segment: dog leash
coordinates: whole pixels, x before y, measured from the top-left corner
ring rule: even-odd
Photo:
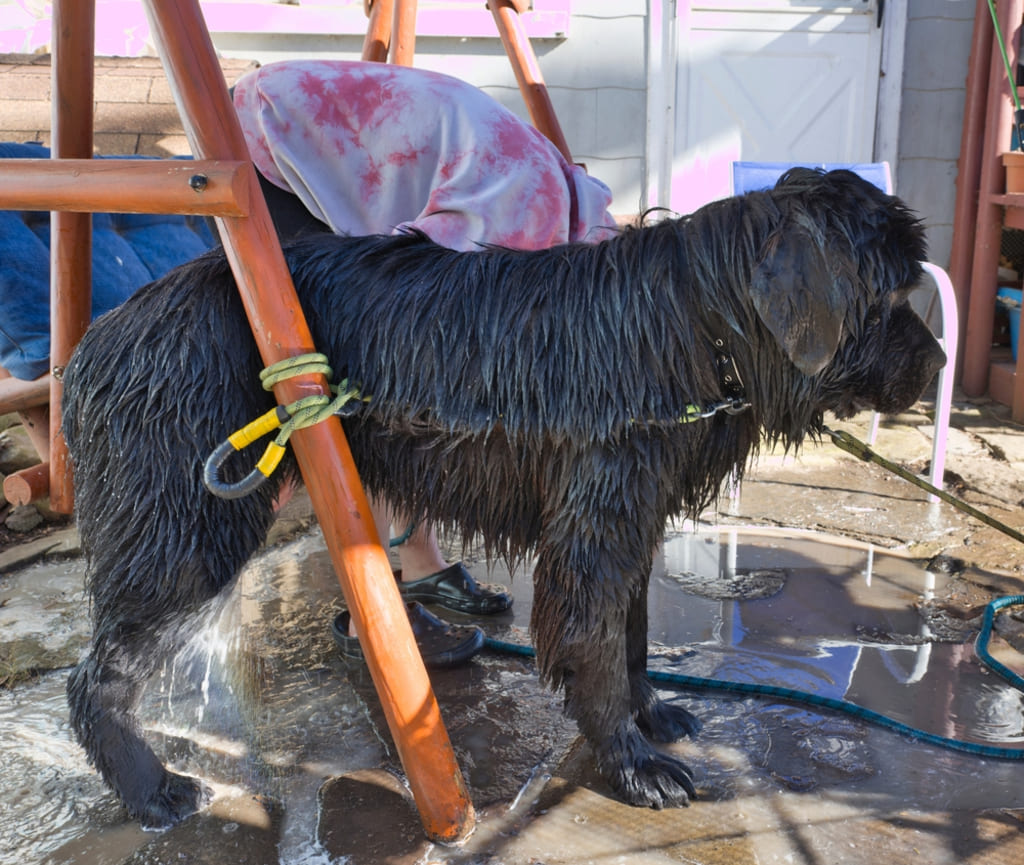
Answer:
[[[839,431],[824,427],[823,431],[829,435],[836,446],[864,461],[873,462],[902,478],[946,502],[954,507],[1024,544],[1024,534],[981,511],[959,498],[929,483],[905,468],[879,455],[866,444],[845,431]]]
[[[314,425],[335,414],[342,414],[344,406],[352,400],[369,402],[371,398],[363,395],[345,379],[338,385],[329,384],[333,397],[318,395],[305,397],[286,406],[279,405],[235,432],[213,450],[204,463],[203,482],[211,493],[223,499],[235,499],[249,495],[265,483],[283,458],[287,441],[294,430]],[[688,404],[676,422],[687,423],[711,417],[718,413],[737,414],[749,408],[751,404],[746,398],[744,385],[725,339],[719,335],[712,337],[719,383],[725,399],[703,406]],[[329,380],[334,376],[326,356],[320,353],[308,353],[279,361],[259,372],[263,389],[270,392],[276,384],[288,378],[308,374],[321,374]],[[222,467],[232,455],[279,428],[279,434],[268,445],[254,468],[238,482],[230,483],[223,480],[221,474]],[[394,540],[391,545],[397,546],[406,541],[416,527],[412,524],[402,537]]]
[[[715,355],[715,362],[720,388],[725,397],[721,400],[701,406],[694,404],[687,405],[682,416],[677,419],[676,423],[688,423],[712,417],[722,411],[730,415],[736,415],[751,407],[751,402],[747,399],[745,388],[737,367],[724,338],[716,335],[712,339]]]

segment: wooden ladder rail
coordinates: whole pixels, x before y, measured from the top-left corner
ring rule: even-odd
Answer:
[[[474,827],[474,813],[385,552],[379,544],[372,516],[338,418],[296,431],[291,440],[341,585],[428,838],[451,844],[467,837]],[[216,207],[212,211],[265,364],[315,350],[306,325],[197,0],[144,0],[147,16],[196,160],[238,163],[237,208],[246,215]],[[81,157],[81,177],[97,172],[92,160],[92,64],[95,0],[54,0],[54,112],[53,159],[59,173],[64,158]],[[106,209],[86,197],[54,215],[51,258],[53,365],[64,364],[88,323],[91,222],[87,210]],[[55,375],[51,403],[52,429],[56,431],[51,452],[51,502],[55,481],[70,490],[70,468],[59,434],[59,380]],[[282,404],[313,394],[330,394],[323,376],[309,375],[280,383],[274,393]],[[120,187],[118,210],[156,207],[151,189]],[[8,168],[0,207],[11,208],[27,190]],[[174,213],[165,200],[157,209]],[[60,502],[70,510],[70,494]]]
[[[12,160],[0,166],[0,206],[9,209],[48,209],[52,211],[51,280],[51,368],[61,371],[90,320],[91,212],[171,212],[215,216],[254,329],[297,307],[286,302],[262,309],[256,276],[281,268],[290,287],[283,258],[269,270],[250,263],[279,249],[274,235],[267,253],[267,225],[259,226],[263,204],[239,131],[210,135],[206,124],[219,127],[225,116],[233,127],[233,113],[207,109],[205,100],[221,101],[222,96],[175,60],[184,34],[197,26],[210,42],[198,8],[185,10],[177,23],[162,30],[161,54],[197,160],[182,166],[147,160],[119,160],[112,165],[92,161],[94,0],[76,3],[60,0],[53,7],[53,128],[51,160]],[[571,153],[549,97],[537,60],[518,15],[529,6],[522,0],[493,0],[488,4],[533,124],[571,161]],[[26,503],[49,492],[53,509],[69,514],[74,503],[71,470],[60,431],[60,376],[48,376],[50,411],[50,460],[11,480],[11,493]],[[416,0],[370,0],[363,60],[412,65],[415,44]],[[457,779],[450,807],[420,809],[427,835],[448,842],[472,831],[473,815],[458,768],[451,759]],[[375,546],[375,534],[365,537],[372,518],[359,507],[362,489],[338,423],[344,453],[337,468],[345,480],[341,505],[363,531],[345,532],[338,521],[342,559],[348,544]],[[362,604],[350,601],[355,622],[373,617],[382,599],[365,595]],[[281,385],[286,401],[326,386],[314,376],[299,385]],[[145,3],[154,31],[167,23],[160,0]],[[381,567],[371,552],[347,563],[352,570],[368,572]],[[267,363],[293,354],[280,344],[260,347]],[[299,442],[311,437],[299,432],[295,449],[305,476],[315,476]],[[181,181],[200,175],[205,180],[201,194]],[[335,562],[346,598],[355,587],[346,588],[345,565]],[[433,743],[450,754],[450,743],[438,716],[443,742]],[[203,149],[236,157],[203,159]],[[336,446],[333,433],[311,447]],[[393,730],[402,720],[384,709]],[[223,82],[223,75],[213,59],[215,81]],[[434,803],[438,794],[424,789],[417,802],[429,795]],[[296,334],[309,338],[303,321]],[[39,383],[31,383],[37,406]],[[320,495],[337,492],[328,483]],[[397,625],[388,618],[384,633]],[[415,796],[418,788],[407,765]],[[246,296],[246,279],[255,283]],[[315,507],[318,496],[310,489]]]
[[[980,396],[988,390],[991,365],[991,348],[997,286],[997,270],[1004,221],[1007,217],[1001,196],[1005,193],[1005,174],[1000,154],[1009,147],[1009,137],[1014,121],[1012,94],[1014,83],[1008,77],[994,31],[986,28],[994,41],[990,52],[984,115],[985,122],[977,188],[976,223],[972,245],[961,386],[967,396]],[[1010,68],[1015,70],[1019,53],[1019,38],[1024,17],[1024,0],[1008,0],[998,6],[999,22]],[[1015,422],[1024,422],[1024,357],[1019,351],[1011,398],[1012,416]]]
[[[87,211],[127,212],[122,195],[96,167],[70,169],[68,159],[90,157],[77,143],[92,138],[92,113],[80,112],[71,117],[55,113],[53,122],[63,169],[57,164],[33,169],[31,189],[18,182],[18,195],[12,194],[10,181],[22,166],[0,166],[0,198],[6,197],[8,208],[74,211],[61,219],[78,220]],[[7,410],[19,410],[33,433],[33,440],[47,469],[36,467],[6,477],[3,490],[9,501],[23,505],[50,495],[53,509],[69,514],[72,508],[72,489],[59,434],[60,414],[50,414],[51,401],[59,413],[60,384],[47,375],[46,382],[0,381],[0,401]],[[488,4],[534,126],[546,136],[570,162],[571,153],[555,113],[535,55],[518,15],[530,5],[522,0],[497,0]],[[415,46],[416,0],[367,0],[368,25],[362,53],[362,60],[412,65]],[[88,276],[67,250],[77,247],[83,254],[92,237],[60,224],[55,234],[71,233],[76,239],[59,255],[50,251],[59,262],[58,295],[72,299],[59,302],[53,316],[55,336],[52,366],[61,367],[80,336],[82,310],[74,305],[84,299]],[[134,207],[134,212],[169,212],[242,217],[246,212],[217,211],[215,205],[227,205],[217,197],[223,187],[216,183],[201,196],[188,196],[177,182],[170,183],[174,169],[131,163],[138,179],[162,188],[159,195]],[[81,67],[59,63],[60,74],[73,81],[92,82],[92,55],[80,56]],[[55,28],[62,33],[79,32],[92,26],[87,5],[76,7],[77,16]],[[8,405],[6,390],[30,390],[35,400],[30,407]],[[228,192],[240,201],[243,190],[235,177]],[[174,195],[174,204],[150,206],[152,201],[163,202],[163,195]],[[55,442],[58,458],[50,470],[50,449]],[[83,92],[83,105],[89,105],[92,96]],[[64,92],[65,85],[55,84],[54,92]],[[111,202],[103,208],[97,203],[104,198]],[[119,160],[126,171],[130,161]],[[66,54],[58,43],[56,53]],[[91,206],[83,198],[97,202]]]
[[[571,152],[554,109],[534,51],[519,15],[530,7],[528,0],[488,0],[487,4],[516,78],[518,86],[534,127],[548,138],[559,150],[567,161],[572,162]],[[415,22],[418,0],[365,0],[369,21],[362,51],[363,61],[388,62],[408,66],[412,66],[415,47]]]

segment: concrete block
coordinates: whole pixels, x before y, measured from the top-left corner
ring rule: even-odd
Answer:
[[[139,106],[134,104],[110,102],[97,104],[94,122],[96,132],[180,133],[184,131],[176,107],[172,105],[151,105]]]
[[[927,18],[937,18],[945,20],[956,20],[973,22],[975,4],[968,2],[958,2],[958,0],[909,0],[908,7],[908,20],[913,20]]]
[[[187,138],[184,134],[152,134],[146,133],[139,136],[137,154],[147,156],[168,157],[190,155],[191,151]]]
[[[900,123],[900,159],[924,158],[956,161],[959,157],[964,95],[962,90],[906,90],[903,95]]]
[[[570,33],[576,19],[589,18],[621,18],[627,16],[645,16],[648,12],[646,0],[589,0],[585,3],[576,3],[572,5],[570,19]]]
[[[50,138],[49,129],[11,129],[7,127],[2,108],[0,108],[0,135],[4,140],[19,143],[25,143],[30,142],[39,143],[49,146]]]
[[[28,101],[6,100],[0,103],[0,124],[6,130],[48,130],[51,124],[50,119],[50,103],[46,101]]]
[[[962,91],[964,87],[973,27],[973,20],[955,20],[929,18],[908,20],[903,89],[937,90],[950,89]],[[959,5],[948,2],[947,6]]]
[[[101,155],[131,156],[137,154],[139,137],[137,133],[117,132],[94,132],[94,152]]]
[[[611,87],[579,89],[552,87],[550,91],[553,105],[575,158],[581,156],[609,158],[639,158],[643,157],[646,102],[644,92]]]
[[[646,39],[646,20],[639,16],[610,19],[600,18],[578,18],[574,16],[570,38],[545,53],[541,67],[548,85],[581,89],[607,87],[641,90],[646,87],[645,49]],[[581,62],[584,58],[601,58],[597,61]]]
[[[612,189],[614,195],[610,210],[613,214],[636,214],[640,208],[641,196],[641,183],[643,168],[643,160],[639,158],[609,159],[581,154],[578,159],[586,163],[587,169],[591,175],[600,179]]]
[[[956,173],[956,162],[919,158],[901,159],[897,193],[927,222],[945,223],[951,220],[956,191],[955,183]]]
[[[48,68],[36,71],[33,67],[18,66],[16,67],[6,67],[4,72],[0,76],[0,100],[35,101],[42,101],[50,104],[51,80]]]
[[[94,88],[94,97],[97,102],[105,102],[143,104],[147,102],[154,79],[148,75],[96,74]]]

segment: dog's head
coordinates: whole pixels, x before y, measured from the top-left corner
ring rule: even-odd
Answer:
[[[892,413],[910,406],[946,360],[929,329],[910,307],[908,296],[921,277],[926,248],[921,222],[901,201],[847,170],[827,172],[798,168],[785,173],[771,193],[771,202],[777,210],[775,225],[761,249],[751,278],[751,297],[758,315],[790,360],[805,376],[820,378],[822,406],[844,416],[864,407]]]

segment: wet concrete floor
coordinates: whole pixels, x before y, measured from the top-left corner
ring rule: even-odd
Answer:
[[[164,833],[145,833],[127,819],[69,738],[63,692],[66,670],[55,669],[0,691],[0,863],[351,863],[507,863],[511,865],[606,863],[936,863],[1017,863],[1024,859],[1024,762],[981,757],[915,741],[852,715],[785,701],[664,685],[663,696],[681,702],[706,724],[698,739],[671,746],[695,771],[700,799],[686,809],[656,812],[617,802],[593,769],[591,755],[554,695],[540,687],[530,658],[489,649],[461,669],[431,673],[432,683],[478,815],[477,831],[460,847],[445,848],[424,839],[366,669],[334,652],[328,625],[342,603],[320,532],[312,525],[265,549],[251,562],[230,601],[192,651],[170,662],[148,690],[142,714],[148,737],[175,768],[203,777],[218,793],[211,809]],[[823,446],[808,448],[800,458],[766,453],[732,500],[698,526],[672,526],[651,578],[650,667],[660,672],[778,685],[854,702],[936,736],[1024,749],[1024,697],[978,663],[972,645],[987,600],[1024,591],[1024,551],[882,472]],[[18,646],[27,621],[76,655],[87,633],[79,557],[26,561],[0,576],[0,642]],[[948,464],[963,495],[1019,527],[1024,440],[1020,429],[962,406]],[[509,582],[517,599],[511,613],[481,622],[490,637],[518,644],[528,641],[530,563],[512,575],[469,552],[467,560],[477,577]],[[927,456],[926,418],[912,414],[882,433],[878,449],[910,464]],[[1000,661],[1024,673],[1024,615],[1000,615],[992,650]]]

